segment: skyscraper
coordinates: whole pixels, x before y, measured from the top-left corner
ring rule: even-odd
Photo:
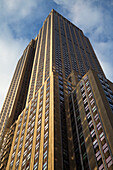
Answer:
[[[29,83],[31,74],[32,66],[34,58],[35,46],[35,42],[33,39],[29,44],[24,51],[23,55],[22,55],[17,64],[14,75],[13,76],[10,86],[8,90],[8,92],[3,105],[0,115],[0,149],[1,147],[2,140],[3,138],[5,133],[11,125],[17,118],[19,114],[24,109],[26,101],[26,99],[28,91]]]
[[[54,10],[53,9],[46,19],[36,38],[31,41],[18,63],[7,95],[1,112],[2,127],[1,130],[1,169],[5,168],[10,169],[68,169],[113,169],[113,139],[112,135],[113,129],[113,84],[108,80],[107,80],[90,43],[88,39],[81,30]]]

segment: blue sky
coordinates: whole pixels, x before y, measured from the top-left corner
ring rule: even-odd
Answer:
[[[84,34],[89,38],[100,62],[108,79],[110,79],[113,83],[113,0],[54,0],[14,0],[1,0],[0,3],[0,111],[4,100],[9,86],[18,60],[21,56],[25,48],[32,38],[36,37],[45,19],[53,8],[60,13],[69,20],[83,30]]]

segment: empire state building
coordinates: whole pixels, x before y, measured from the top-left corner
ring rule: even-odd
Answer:
[[[113,88],[113,83],[107,79],[102,69],[89,40],[80,29],[54,10],[52,10],[44,22],[36,38],[31,40],[18,62],[8,91],[0,115],[0,169],[8,169],[43,170],[73,170],[75,169],[80,170],[97,169],[101,170],[106,169],[113,169]]]

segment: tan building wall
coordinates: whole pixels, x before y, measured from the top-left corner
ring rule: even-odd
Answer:
[[[113,106],[113,100],[112,97],[113,93],[109,85],[109,81],[103,77],[102,76],[98,76],[96,72],[90,70],[81,80],[77,85],[71,96],[72,96],[73,109],[75,109],[75,118],[78,113],[78,111],[79,110],[80,115],[79,119],[81,120],[82,125],[82,129],[84,136],[85,143],[85,147],[87,151],[87,155],[90,168],[93,169],[99,169],[103,168],[108,169],[112,169],[113,167],[113,144],[112,131],[113,133],[112,124],[113,116],[112,112],[111,105],[109,105],[109,101],[111,102],[110,98],[112,99],[112,103],[111,103]],[[82,153],[82,143],[79,148],[80,149]],[[82,158],[81,161],[84,165],[84,158]],[[76,108],[77,102],[78,104],[78,110]],[[78,120],[78,116],[76,120],[75,122],[79,121]],[[80,137],[78,133],[78,141]],[[107,93],[104,93],[106,89]],[[76,103],[73,101],[77,101]],[[76,126],[79,127],[79,125]]]

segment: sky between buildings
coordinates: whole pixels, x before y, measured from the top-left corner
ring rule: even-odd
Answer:
[[[54,9],[64,16],[81,29],[82,29],[85,35],[89,38],[98,58],[105,73],[108,79],[110,79],[113,83],[113,0],[0,0],[0,111],[5,98],[7,92],[18,60],[21,56],[24,50],[30,41],[32,39],[36,37],[45,19],[48,15],[52,9]]]

